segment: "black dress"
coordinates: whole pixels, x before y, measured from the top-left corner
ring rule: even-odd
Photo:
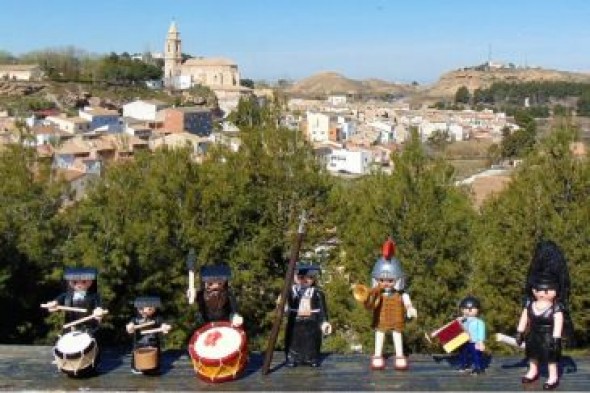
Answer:
[[[297,285],[293,285],[287,299],[287,324],[285,336],[285,348],[287,359],[292,362],[297,363],[317,364],[319,362],[322,339],[321,325],[328,320],[327,308],[323,291],[316,287],[301,288]],[[302,300],[310,305],[307,313],[306,307],[300,308]]]
[[[533,302],[527,302],[527,310],[529,321],[529,326],[530,330],[526,339],[526,354],[527,358],[535,360],[541,363],[554,363],[558,362],[561,355],[560,350],[555,348],[551,344],[553,335],[554,321],[554,315],[558,312],[563,312],[563,307],[558,303],[549,307],[540,314],[535,314],[533,310]]]
[[[144,328],[138,329],[135,330],[133,336],[133,348],[134,352],[137,348],[152,347],[157,349],[157,367],[153,370],[158,370],[160,366],[160,360],[161,346],[160,333],[141,334],[141,330],[150,330],[160,328],[163,322],[162,317],[158,315],[150,318],[144,318],[140,316],[134,317],[130,322],[136,325],[144,324],[153,321],[154,323]],[[135,355],[132,358],[132,368],[135,368]]]

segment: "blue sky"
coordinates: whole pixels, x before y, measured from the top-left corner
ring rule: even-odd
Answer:
[[[461,67],[486,62],[490,53],[493,60],[562,70],[590,72],[590,0],[510,0],[469,1],[461,0],[131,0],[74,1],[70,0],[3,0],[0,9],[0,49],[18,55],[33,50],[71,46],[94,53],[162,51],[166,32],[172,20],[176,21],[181,35],[183,52],[196,56],[220,56],[230,58],[238,63],[243,78],[275,80],[281,78],[297,80],[322,71],[335,71],[354,79],[378,78],[391,81],[434,83],[442,73]]]

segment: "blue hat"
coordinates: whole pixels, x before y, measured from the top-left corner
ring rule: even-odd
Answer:
[[[319,266],[310,264],[302,263],[298,263],[295,268],[297,276],[298,275],[317,276],[321,270]]]
[[[69,281],[72,280],[97,280],[97,269],[88,267],[70,267],[65,269],[64,275],[64,279]]]
[[[227,265],[212,265],[208,266],[202,266],[200,270],[200,277],[203,282],[216,281],[228,281],[231,277],[231,268]]]
[[[161,301],[159,296],[143,296],[141,297],[137,297],[134,302],[134,307],[139,308],[148,307],[152,307],[156,308],[161,307]]]

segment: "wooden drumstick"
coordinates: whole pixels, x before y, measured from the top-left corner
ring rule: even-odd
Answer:
[[[140,329],[154,324],[156,322],[154,321],[148,321],[150,322],[141,323],[143,324],[133,325],[134,329]]]
[[[62,329],[67,329],[78,324],[85,322],[94,318],[96,317],[94,315],[90,315],[85,317],[84,317],[64,325]],[[103,310],[103,315],[108,313],[108,310]]]
[[[58,305],[54,307],[58,310],[70,311],[74,312],[85,313],[89,310],[83,308],[73,307]],[[52,308],[47,304],[41,304],[41,307],[44,308]]]
[[[140,331],[140,332],[142,335],[147,334],[157,333],[164,332],[164,330],[161,326],[160,328],[157,328]]]

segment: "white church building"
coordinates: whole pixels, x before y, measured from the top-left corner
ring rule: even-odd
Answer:
[[[252,90],[246,87],[240,86],[240,76],[238,66],[234,61],[225,58],[217,57],[206,58],[202,57],[195,57],[182,61],[182,51],[180,35],[175,22],[172,22],[166,36],[164,52],[164,84],[167,88],[184,90],[197,85],[207,86],[215,92],[221,108],[228,112],[236,107],[241,96],[251,94]]]

